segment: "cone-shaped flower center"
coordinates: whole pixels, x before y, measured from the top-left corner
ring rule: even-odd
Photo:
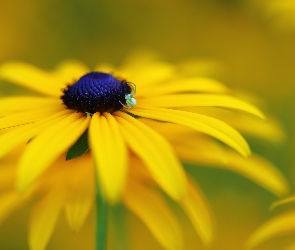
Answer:
[[[92,72],[83,76],[76,82],[72,85],[67,86],[67,88],[63,90],[63,94],[61,98],[66,106],[71,109],[81,112],[86,112],[92,114],[96,112],[113,112],[122,109],[126,102],[125,96],[131,93],[131,88],[128,83],[124,80],[120,80],[111,75],[111,74],[99,72]]]

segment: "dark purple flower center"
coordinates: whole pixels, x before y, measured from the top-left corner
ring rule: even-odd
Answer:
[[[68,85],[67,88],[63,89],[63,94],[61,98],[64,104],[70,109],[75,110],[79,112],[91,113],[92,114],[96,112],[113,112],[121,109],[126,102],[125,95],[131,93],[131,88],[126,80],[120,80],[116,78],[110,74],[101,72],[92,72],[83,76],[76,82],[72,85]]]

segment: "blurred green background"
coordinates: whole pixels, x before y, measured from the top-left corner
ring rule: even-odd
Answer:
[[[281,120],[287,134],[287,141],[282,145],[272,145],[262,142],[252,142],[252,146],[256,151],[274,162],[288,178],[293,191],[295,187],[294,155],[295,141],[295,120],[294,116],[295,96],[295,22],[295,2],[284,0],[266,0],[262,1],[248,0],[184,0],[180,1],[132,0],[115,1],[69,0],[60,1],[54,0],[0,0],[0,62],[11,60],[23,60],[47,69],[53,68],[59,62],[66,59],[80,59],[91,67],[100,62],[109,62],[118,65],[128,54],[136,49],[148,49],[159,53],[163,59],[172,62],[192,58],[217,62],[223,66],[212,75],[234,89],[249,91],[266,101],[265,109]],[[268,206],[276,198],[249,181],[242,177],[225,171],[187,166],[188,171],[193,173],[212,205],[218,227],[216,241],[210,249],[223,250],[233,250],[242,249],[246,239],[262,222],[281,211],[277,210],[273,212],[268,211]],[[91,219],[77,236],[68,231],[64,221],[60,221],[48,249],[82,249],[81,245],[91,249],[93,237]],[[26,218],[22,223],[14,217],[7,220],[0,228],[0,249],[26,249]],[[133,236],[135,249],[160,249],[146,229],[139,229]],[[192,232],[192,227],[182,214],[187,241],[187,249],[195,249],[200,243]],[[279,249],[288,241],[295,239],[294,235],[287,238],[275,240],[262,246],[258,249]],[[22,219],[29,215],[29,208],[15,214]],[[131,225],[140,223],[135,217],[129,214]],[[148,242],[153,245],[144,246],[142,242]]]

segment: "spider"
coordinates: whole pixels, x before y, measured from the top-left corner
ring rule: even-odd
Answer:
[[[136,99],[132,97],[136,94],[136,85],[133,83],[128,83],[128,84],[131,88],[131,93],[125,95],[126,105],[120,102],[124,108],[130,109],[131,108],[136,105]]]

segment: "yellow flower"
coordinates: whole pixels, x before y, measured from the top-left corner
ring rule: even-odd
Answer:
[[[251,236],[248,241],[247,246],[248,249],[253,249],[264,242],[265,242],[280,236],[292,235],[292,240],[294,238],[295,224],[295,209],[287,212],[280,214],[269,220],[259,227]],[[286,198],[285,198],[274,203],[271,208],[277,207],[277,206],[294,202],[295,200],[295,196],[291,196]],[[283,249],[289,250],[294,249],[295,244],[294,240],[292,241],[294,243]],[[274,245],[276,246],[272,249],[278,249],[278,246]]]
[[[9,173],[3,182],[1,197],[3,206],[0,210],[0,218],[4,218],[21,203],[35,196],[39,197],[35,205],[30,222],[30,245],[33,250],[44,249],[51,235],[61,209],[65,209],[70,227],[76,231],[81,227],[94,202],[94,184],[96,175],[102,193],[109,203],[121,201],[141,218],[161,244],[167,249],[181,249],[181,233],[176,220],[159,192],[161,190],[180,205],[185,211],[205,244],[212,242],[212,224],[205,199],[197,186],[185,172],[178,157],[185,158],[183,153],[193,152],[189,146],[179,147],[189,141],[178,129],[182,125],[190,134],[196,130],[197,140],[202,141],[202,137],[209,136],[220,141],[245,157],[250,156],[250,149],[244,138],[232,127],[218,119],[188,109],[188,107],[219,107],[239,111],[264,120],[263,114],[255,107],[232,96],[227,88],[215,80],[202,77],[184,77],[175,66],[163,62],[146,60],[140,60],[128,60],[122,67],[115,69],[107,65],[98,65],[92,73],[84,64],[74,61],[64,62],[51,72],[47,72],[22,62],[10,62],[0,66],[0,77],[5,80],[35,91],[31,96],[1,98],[0,103],[0,112],[1,116],[0,157],[4,156],[18,146],[22,147],[19,159],[16,167],[2,165],[0,170]],[[225,163],[223,153],[218,153],[218,144],[209,139],[203,146],[198,145],[197,156],[205,152],[218,157]],[[264,179],[265,183],[274,179],[282,185],[271,190],[280,194],[284,192],[284,180],[277,180],[274,173],[269,179]],[[175,144],[167,134],[170,124],[173,123],[174,136],[178,140]],[[167,131],[160,132],[162,125],[167,125]],[[272,167],[263,172],[268,173]],[[151,125],[157,120],[157,125]],[[89,152],[87,140],[90,146]]]

